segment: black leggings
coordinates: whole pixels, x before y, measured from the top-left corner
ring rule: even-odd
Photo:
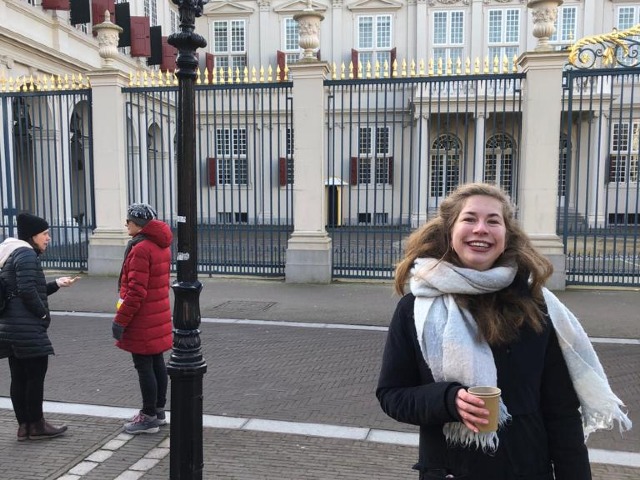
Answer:
[[[156,408],[164,408],[166,402],[166,398],[168,383],[168,378],[166,366],[163,353],[152,355],[148,355],[132,354],[133,362],[138,373],[143,405],[142,411],[147,415],[155,415]]]
[[[9,360],[11,379],[10,393],[15,415],[19,424],[36,422],[43,418],[44,381],[48,367],[48,356],[44,356],[20,359],[10,355]]]

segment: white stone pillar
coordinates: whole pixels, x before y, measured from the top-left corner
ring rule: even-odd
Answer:
[[[413,192],[411,218],[411,224],[412,228],[417,228],[427,221],[429,183],[429,154],[430,150],[429,137],[429,117],[428,113],[418,114],[416,121],[416,126],[417,134],[414,140],[414,147],[416,163],[413,167],[414,174],[410,176],[410,181],[413,182],[412,188]]]
[[[294,231],[288,242],[285,270],[285,278],[287,283],[330,283],[332,274],[332,242],[325,229],[327,213],[325,186],[326,172],[326,151],[324,113],[324,101],[325,97],[323,82],[329,71],[328,64],[321,62],[302,62],[290,66],[290,74],[293,81],[293,113],[295,141],[294,160],[295,180],[293,188],[293,201]]]
[[[96,227],[89,241],[88,269],[91,275],[107,275],[119,273],[123,257],[124,248],[129,238],[125,230],[124,221],[126,217],[127,199],[126,148],[124,108],[125,99],[121,89],[128,85],[128,77],[122,72],[108,69],[89,74],[93,95],[93,130],[98,133],[93,137]]]
[[[609,154],[607,149],[609,144],[608,140],[609,129],[605,127],[608,123],[608,114],[605,112],[594,113],[589,126],[591,133],[589,137],[592,143],[588,151],[596,152],[595,157],[597,161],[594,171],[590,172],[589,203],[588,221],[590,226],[601,228],[605,226],[605,210],[607,190],[604,180],[607,174],[606,170],[607,164],[606,160]],[[600,144],[600,150],[597,149]]]
[[[475,116],[475,140],[474,145],[475,149],[474,162],[474,169],[473,176],[474,182],[482,182],[484,178],[484,161],[485,147],[484,142],[485,120],[485,113],[480,113]]]
[[[472,0],[470,16],[468,18],[471,23],[470,36],[470,48],[469,57],[473,70],[473,65],[476,59],[479,59],[482,63],[487,53],[485,49],[483,39],[485,38],[484,23],[485,18],[484,9],[486,1],[484,0]],[[494,61],[490,58],[490,62]]]
[[[564,248],[561,240],[556,233],[558,177],[559,161],[558,149],[562,104],[562,68],[567,59],[567,52],[527,52],[520,57],[519,63],[526,76],[523,86],[521,157],[519,167],[519,220],[535,246],[553,262],[555,272],[548,284],[549,288],[560,290],[565,288],[566,281]]]
[[[411,5],[407,7],[411,10],[415,8],[415,16],[413,19],[414,24],[409,30],[409,32],[414,31],[416,32],[416,46],[415,57],[412,56],[410,52],[406,61],[410,61],[411,58],[415,58],[416,62],[424,60],[426,65],[432,55],[427,49],[427,47],[430,43],[427,36],[427,31],[431,31],[431,27],[427,28],[426,25],[430,25],[430,20],[427,11],[427,0],[417,0],[415,7]],[[400,71],[400,65],[398,65],[398,71]],[[410,14],[408,18],[412,18]],[[409,46],[410,50],[413,47]]]

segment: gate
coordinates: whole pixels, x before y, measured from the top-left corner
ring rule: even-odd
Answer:
[[[560,170],[558,196],[559,211],[557,228],[565,246],[567,284],[625,286],[640,285],[640,182],[638,166],[640,131],[640,68],[613,68],[609,69],[582,70],[572,69],[564,73],[564,111],[560,141]]]
[[[0,95],[0,193],[3,214],[0,218],[0,235],[3,239],[10,236],[17,237],[16,217],[19,212],[26,211],[45,218],[50,226],[51,241],[41,262],[45,268],[76,270],[86,270],[88,258],[88,239],[95,225],[91,123],[91,91],[81,78],[70,81],[44,77],[19,83],[3,89]]]
[[[196,157],[198,162],[196,184],[198,207],[198,272],[204,274],[229,274],[271,276],[284,276],[287,240],[293,229],[293,143],[291,82],[279,82],[252,84],[229,81],[212,83],[208,77],[196,87]],[[177,151],[176,129],[178,89],[174,85],[125,88],[126,101],[128,172],[128,202],[146,202],[156,207],[160,218],[172,226],[175,234],[177,223],[177,171],[180,167]],[[175,258],[176,240],[172,250]]]
[[[524,75],[516,73],[485,74],[430,77],[380,78],[357,80],[325,80],[328,91],[328,179],[325,184],[328,198],[327,229],[333,240],[333,277],[392,278],[395,264],[402,258],[405,238],[416,228],[435,215],[442,199],[459,185],[475,179],[500,185],[516,201],[521,123],[521,81]]]

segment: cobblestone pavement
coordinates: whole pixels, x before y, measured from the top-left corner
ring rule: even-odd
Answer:
[[[370,428],[413,433],[415,428],[393,421],[382,413],[373,395],[386,333],[382,330],[281,326],[273,324],[230,324],[204,321],[201,326],[203,353],[209,367],[203,379],[204,414]],[[204,479],[416,479],[411,467],[418,456],[415,447],[354,440],[217,428],[204,428]],[[12,410],[0,408],[0,479],[128,480],[169,479],[168,426],[158,434],[133,437],[121,434],[122,419],[83,415],[47,414],[49,419],[69,425],[69,434],[57,439],[38,442],[15,442],[16,425]],[[91,315],[81,316],[54,314],[50,332],[57,354],[50,359],[45,395],[48,401],[137,409],[139,400],[137,380],[129,355],[115,348],[110,335],[110,316]],[[388,292],[389,285],[347,284],[329,288],[293,288],[288,296],[276,296],[278,282],[265,282],[260,288],[251,288],[257,282],[237,280],[231,282],[244,296],[231,296],[230,301],[246,301],[246,319],[261,306],[272,303],[264,312],[280,320],[373,325],[385,325],[396,301]],[[637,426],[640,407],[640,344],[594,344],[616,393],[625,401]],[[620,295],[568,292],[568,297],[586,311],[598,312],[603,298],[617,306],[616,318],[608,320],[610,337],[640,338],[634,295]],[[82,279],[86,286],[51,299],[54,311],[91,310],[94,305],[103,305],[106,312],[111,299],[106,280]],[[589,448],[640,454],[640,431],[637,427],[622,438],[618,432],[598,432],[589,438]],[[640,479],[640,469],[607,464],[593,464],[594,480]],[[232,307],[218,293],[202,297],[202,310],[226,319]],[[0,360],[0,398],[9,396],[8,362]],[[586,324],[601,337],[604,330],[597,318],[587,318]],[[348,321],[358,313],[362,304],[360,321]],[[350,315],[338,309],[350,306]],[[306,308],[308,317],[298,316]]]

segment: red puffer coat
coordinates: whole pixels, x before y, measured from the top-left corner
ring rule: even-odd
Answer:
[[[123,301],[115,316],[115,322],[125,327],[122,337],[115,345],[128,352],[145,355],[157,354],[169,350],[172,345],[172,334],[171,311],[169,296],[170,269],[171,257],[170,247],[172,240],[172,233],[168,225],[158,220],[151,220],[140,232],[146,239],[134,245],[125,259],[120,279],[120,297]]]

